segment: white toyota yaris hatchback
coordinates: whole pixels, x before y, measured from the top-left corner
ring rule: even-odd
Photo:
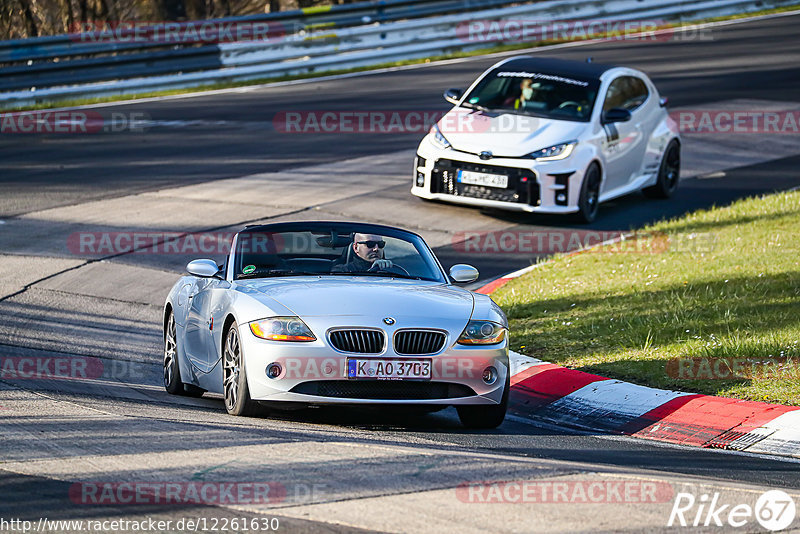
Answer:
[[[629,68],[548,58],[521,56],[499,62],[486,71],[465,91],[450,88],[444,95],[454,106],[431,130],[420,143],[416,156],[412,194],[427,199],[521,211],[549,213],[575,213],[584,223],[596,219],[599,203],[642,189],[648,197],[669,198],[678,187],[680,168],[680,136],[666,109],[666,101],[644,73]]]

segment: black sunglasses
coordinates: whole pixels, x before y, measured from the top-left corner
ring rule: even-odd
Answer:
[[[376,246],[381,249],[385,248],[386,242],[384,241],[374,241],[370,240],[368,241],[360,241],[355,243],[359,244],[364,245],[371,249],[375,247]]]

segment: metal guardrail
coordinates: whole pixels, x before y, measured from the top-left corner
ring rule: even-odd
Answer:
[[[797,0],[598,0],[549,0],[530,4],[510,5],[508,0],[388,0],[336,6],[324,11],[297,11],[217,20],[212,22],[245,22],[290,21],[296,26],[276,39],[203,45],[189,42],[177,47],[158,43],[93,43],[97,48],[76,46],[75,36],[60,36],[18,41],[21,45],[15,48],[12,41],[0,42],[0,59],[15,57],[11,65],[0,70],[0,105],[7,107],[56,101],[60,99],[129,94],[155,90],[188,88],[222,82],[243,81],[359,67],[506,44],[503,39],[490,42],[470,42],[458,30],[472,21],[496,21],[500,23],[517,20],[557,21],[598,19],[672,22],[724,15],[797,4]],[[445,11],[456,14],[412,18]],[[485,8],[477,11],[466,11],[465,6]],[[48,61],[37,61],[36,57],[47,57]]]

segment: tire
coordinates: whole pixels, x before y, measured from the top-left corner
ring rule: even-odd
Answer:
[[[223,370],[223,392],[225,407],[229,414],[239,416],[257,416],[261,410],[261,406],[250,398],[245,367],[243,363],[243,353],[239,337],[238,325],[233,321],[229,326],[224,337],[225,341],[222,358]]]
[[[656,183],[652,186],[643,189],[642,191],[645,197],[663,199],[670,198],[674,193],[678,186],[680,175],[680,145],[674,138],[668,145],[663,155]]]
[[[194,397],[201,397],[205,390],[194,385],[182,383],[178,361],[176,329],[174,315],[170,310],[164,332],[164,385],[167,392],[174,395],[178,395]]]
[[[588,224],[592,222],[596,219],[599,208],[599,193],[601,181],[601,174],[599,166],[593,162],[588,168],[584,176],[579,197],[578,204],[579,210],[577,214],[577,218],[579,222]]]
[[[481,405],[476,406],[466,405],[456,407],[460,421],[466,427],[472,429],[493,429],[498,427],[504,420],[508,405],[508,399],[510,387],[510,376],[507,370],[505,386],[500,404],[487,406]]]

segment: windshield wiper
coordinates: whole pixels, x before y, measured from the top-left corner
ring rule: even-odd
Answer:
[[[408,279],[417,280],[428,280],[421,277],[389,272],[387,271],[371,271],[349,272],[336,271],[328,274],[333,275],[358,276],[365,276],[388,277]]]
[[[268,271],[257,271],[250,273],[242,273],[237,276],[237,279],[242,279],[263,278],[285,276],[319,276],[327,273],[320,273],[289,270],[270,270]]]
[[[461,106],[485,112],[489,112],[492,110],[491,109],[481,105],[464,102],[459,105]]]

